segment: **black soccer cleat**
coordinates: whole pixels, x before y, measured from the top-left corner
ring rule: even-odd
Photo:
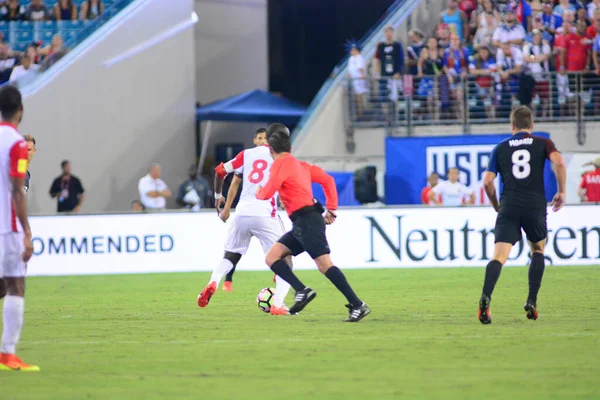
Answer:
[[[358,322],[369,314],[371,313],[371,309],[364,303],[359,307],[353,308],[353,306],[349,304],[345,306],[349,309],[349,315],[347,319],[343,320],[343,322]]]
[[[524,309],[526,313],[526,317],[531,320],[537,320],[539,316],[537,310],[535,303],[528,299],[524,306]]]
[[[492,320],[490,302],[491,301],[489,297],[483,294],[480,299],[478,312],[477,316],[479,320],[482,324],[491,324]]]
[[[295,302],[289,309],[289,313],[293,315],[294,314],[298,313],[304,309],[316,296],[316,292],[307,286],[305,289],[296,292],[295,297]]]

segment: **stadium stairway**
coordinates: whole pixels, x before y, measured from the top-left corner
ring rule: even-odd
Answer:
[[[137,197],[137,183],[152,162],[160,162],[163,167],[163,179],[177,181],[188,163],[194,161],[195,93],[195,63],[193,25],[198,20],[191,0],[172,1],[167,8],[164,0],[114,0],[106,19],[85,25],[64,44],[70,51],[47,70],[21,87],[26,111],[21,131],[36,137],[38,152],[31,166],[32,182],[30,193],[30,209],[35,213],[52,213],[55,209],[55,202],[48,200],[47,186],[58,173],[61,160],[68,159],[72,162],[74,174],[81,178],[86,191],[83,212],[101,212],[127,209],[131,200]],[[47,28],[73,27],[72,23],[41,23],[30,27],[34,38]],[[14,32],[25,25],[21,23],[11,28]]]

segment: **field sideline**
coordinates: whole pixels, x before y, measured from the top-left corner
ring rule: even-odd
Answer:
[[[347,275],[361,297],[371,306],[373,313],[358,325],[339,322],[347,315],[342,296],[316,271],[299,271],[299,276],[319,293],[316,299],[300,316],[275,317],[259,312],[254,299],[260,288],[273,285],[269,272],[237,272],[232,293],[218,292],[206,309],[199,309],[194,302],[198,292],[205,286],[209,273],[66,277],[37,277],[28,279],[25,326],[19,353],[26,362],[40,364],[42,373],[0,373],[3,396],[5,400],[64,399],[372,399],[535,399],[600,398],[600,267],[547,267],[539,299],[540,320],[526,321],[522,307],[527,295],[527,269],[521,266],[504,269],[492,302],[493,325],[483,327],[475,317],[484,271],[480,268],[348,270]]]

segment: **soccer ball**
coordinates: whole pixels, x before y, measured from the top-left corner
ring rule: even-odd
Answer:
[[[259,292],[257,296],[257,300],[258,308],[265,313],[269,313],[271,308],[275,290],[274,288],[264,288]]]

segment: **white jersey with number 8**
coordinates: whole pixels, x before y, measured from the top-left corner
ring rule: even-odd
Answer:
[[[277,209],[277,195],[268,200],[257,200],[256,195],[259,186],[263,186],[268,182],[270,169],[273,162],[269,147],[265,145],[253,148],[244,150],[233,159],[224,164],[224,168],[227,173],[234,173],[243,175],[243,184],[239,202],[236,208],[236,215],[251,216],[266,216],[275,217]]]

